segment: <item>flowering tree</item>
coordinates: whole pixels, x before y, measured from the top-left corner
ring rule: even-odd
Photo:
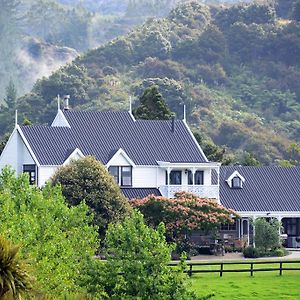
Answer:
[[[150,196],[143,199],[136,199],[131,202],[131,205],[135,208],[139,209],[143,214],[147,223],[151,226],[156,227],[161,222],[165,223],[167,238],[171,241],[181,241],[185,235],[195,230],[201,230],[208,233],[213,231],[218,228],[221,224],[232,223],[234,219],[240,217],[233,210],[227,209],[212,199],[204,199],[191,193],[183,192],[175,193],[175,199],[169,199],[164,197]]]

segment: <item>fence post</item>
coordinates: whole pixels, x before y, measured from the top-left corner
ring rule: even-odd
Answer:
[[[192,266],[194,265],[190,264],[190,268],[188,272],[188,274],[191,278],[192,274]]]
[[[222,277],[223,273],[223,263],[221,263],[220,266],[220,277]]]
[[[283,269],[282,271],[283,263],[284,262],[280,262],[280,271],[279,275],[282,276],[282,273]]]
[[[250,271],[252,277],[253,275],[253,262],[251,262],[251,268]]]

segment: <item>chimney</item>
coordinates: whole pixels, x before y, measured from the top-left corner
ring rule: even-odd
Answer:
[[[175,132],[175,118],[173,115],[172,119],[171,123],[172,121],[171,126],[171,132]]]
[[[64,110],[66,111],[70,109],[69,106],[70,95],[65,95],[64,98]]]

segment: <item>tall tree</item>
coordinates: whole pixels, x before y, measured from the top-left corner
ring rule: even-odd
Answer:
[[[169,108],[167,106],[161,94],[160,94],[157,86],[153,86],[146,88],[146,89],[143,94],[140,98],[140,103],[139,107],[134,110],[134,115],[137,119],[154,120],[166,120],[171,119],[173,115]]]
[[[17,96],[17,90],[12,80],[10,80],[8,86],[6,88],[6,95],[4,100],[5,100],[7,106],[10,110],[14,110],[16,106]]]

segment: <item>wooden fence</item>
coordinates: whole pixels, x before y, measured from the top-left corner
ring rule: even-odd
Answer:
[[[249,272],[252,277],[254,272],[258,272],[279,271],[280,277],[283,273],[283,271],[300,271],[300,266],[296,268],[297,267],[290,267],[287,265],[294,264],[300,264],[300,260],[295,260],[291,261],[287,260],[278,261],[273,261],[256,261],[228,262],[211,262],[207,263],[207,262],[203,263],[199,262],[197,263],[189,262],[187,263],[188,269],[184,272],[191,276],[195,273],[219,273],[220,277],[222,277],[224,273],[234,273]],[[237,269],[236,268],[232,269],[224,268],[224,266],[229,266],[232,265],[249,265],[249,268]],[[221,266],[217,269],[196,269],[192,267],[202,267],[204,266]],[[267,265],[274,265],[268,268],[263,266]],[[171,263],[170,266],[177,266]],[[255,268],[256,264],[260,267]],[[275,264],[279,267],[274,267]]]

